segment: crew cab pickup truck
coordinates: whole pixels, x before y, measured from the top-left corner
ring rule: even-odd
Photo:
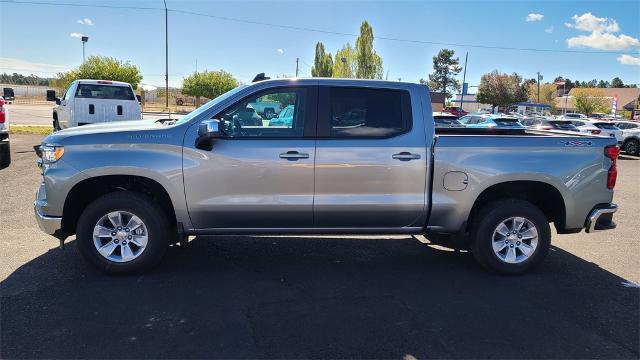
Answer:
[[[47,101],[55,101],[55,106],[53,110],[53,127],[56,131],[72,127],[97,123],[142,119],[141,106],[134,93],[132,86],[128,83],[115,81],[82,79],[72,82],[62,98],[57,98],[54,91],[48,93]]]
[[[541,262],[550,248],[552,222],[559,234],[614,229],[613,214],[618,208],[612,203],[619,149],[615,139],[564,132],[492,129],[440,129],[435,132],[428,87],[416,84],[367,80],[313,79],[279,79],[253,82],[223,94],[178,121],[137,121],[90,125],[59,131],[45,138],[39,150],[43,177],[35,202],[35,215],[41,229],[63,241],[75,233],[78,249],[89,262],[105,272],[123,273],[144,271],[159,262],[170,243],[182,243],[188,235],[245,234],[424,234],[428,237],[465,241],[480,264],[499,273],[523,273]],[[275,98],[286,98],[295,110],[291,123],[283,126],[243,125],[235,116],[266,95]]]

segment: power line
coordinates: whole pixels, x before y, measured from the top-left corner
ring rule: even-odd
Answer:
[[[597,51],[541,48],[527,48],[464,43],[455,43],[402,38],[387,36],[376,36],[376,39],[389,41],[420,44],[458,47],[469,48],[476,48],[494,50],[523,51],[537,52],[556,53],[593,54],[619,54],[635,55],[635,52],[613,51]],[[264,22],[202,13],[192,11],[176,9],[168,9],[168,11],[188,15],[212,18],[226,21],[265,26],[289,30],[311,32],[341,36],[358,37],[358,34],[343,32],[326,30],[297,26]],[[122,9],[153,10],[164,10],[163,8],[108,5],[92,4],[58,3],[29,1],[20,1],[0,0],[0,3],[2,3],[61,6],[92,7]]]

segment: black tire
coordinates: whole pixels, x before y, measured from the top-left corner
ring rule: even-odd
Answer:
[[[629,139],[624,145],[624,149],[623,149],[627,154],[635,156],[639,156],[640,154],[640,141],[637,140],[639,139]]]
[[[176,103],[178,106],[182,106],[184,103],[185,102],[181,99],[178,99]]]
[[[103,272],[116,274],[139,273],[148,270],[159,263],[171,241],[175,236],[165,213],[159,205],[148,197],[142,194],[126,191],[119,191],[101,196],[86,207],[78,221],[76,235],[79,250],[86,260]],[[137,215],[145,225],[148,231],[148,242],[143,252],[136,259],[126,262],[116,262],[103,257],[94,246],[93,237],[93,230],[100,218],[112,211],[124,211]]]
[[[484,267],[492,271],[504,274],[521,274],[540,264],[546,256],[549,250],[551,239],[551,232],[548,220],[539,208],[527,201],[516,199],[510,199],[491,202],[480,209],[477,213],[477,218],[473,221],[470,235],[471,241],[471,251],[477,261]],[[522,217],[534,224],[538,234],[538,242],[537,246],[531,255],[523,261],[518,263],[509,263],[499,258],[493,248],[493,241],[494,229],[502,222],[512,217]],[[514,250],[517,255],[517,251],[522,255],[522,251]]]
[[[10,145],[9,141],[0,141],[0,169],[8,168],[11,163],[11,156]]]

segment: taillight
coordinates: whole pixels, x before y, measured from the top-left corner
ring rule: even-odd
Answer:
[[[604,148],[604,152],[606,157],[608,157],[611,161],[610,167],[608,171],[607,182],[607,188],[612,190],[615,186],[617,178],[617,159],[620,153],[620,147],[616,145],[609,145]]]
[[[0,124],[3,123],[5,123],[5,115],[6,117],[4,105],[5,103],[4,99],[1,99],[0,97]]]
[[[591,130],[591,134],[594,135],[600,134],[601,132],[601,130]]]

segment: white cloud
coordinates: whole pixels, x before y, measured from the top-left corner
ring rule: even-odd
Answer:
[[[280,54],[284,54],[284,49],[280,48],[279,47],[276,51]]]
[[[550,34],[553,33],[554,29],[554,26],[551,26],[549,27],[544,30],[545,32]]]
[[[595,31],[588,35],[581,35],[576,37],[572,37],[566,40],[568,47],[583,47],[604,50],[624,50],[640,46],[640,41],[636,38],[623,34],[617,35]]]
[[[95,23],[92,19],[88,18],[85,18],[83,19],[75,21],[80,24],[85,25],[91,26],[95,25]]]
[[[640,66],[640,57],[636,57],[629,55],[624,54],[624,55],[619,56],[617,59],[618,62],[625,65],[629,65]]]
[[[42,63],[37,63],[22,59],[10,58],[0,58],[0,71],[13,72],[36,73],[43,73],[54,74],[58,72],[64,71],[68,69],[67,66],[61,65]]]
[[[612,33],[617,32],[620,30],[619,26],[616,20],[604,17],[600,18],[595,16],[589,12],[581,15],[575,15],[572,17],[573,23],[565,23],[566,27],[588,32],[594,32],[592,31]]]
[[[544,17],[544,15],[542,14],[533,13],[529,13],[526,18],[526,22],[528,22],[541,21]]]
[[[71,35],[69,36],[76,38],[80,38],[84,35],[81,33],[74,32],[69,34]]]

